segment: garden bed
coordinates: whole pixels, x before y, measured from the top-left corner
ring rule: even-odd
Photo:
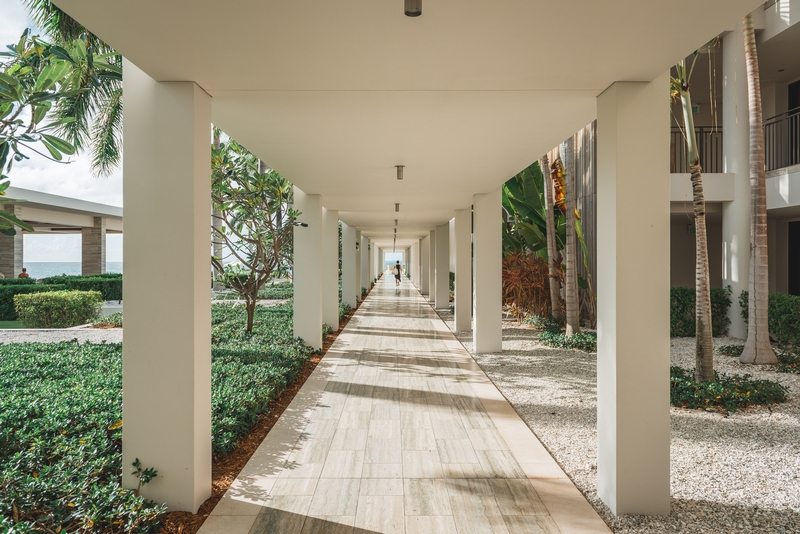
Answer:
[[[161,527],[164,509],[119,488],[121,466],[121,428],[114,424],[121,420],[121,345],[66,342],[54,344],[33,343],[5,345],[0,357],[0,389],[14,393],[0,396],[0,503],[1,531],[13,524],[20,533],[38,526],[53,530],[60,525],[68,531],[105,532],[117,531],[152,532]],[[244,308],[215,305],[213,311],[212,415],[214,463],[213,495],[198,515],[184,521],[169,513],[163,523],[165,531],[191,534],[210,511],[320,359],[292,338],[292,307],[259,308],[253,337],[243,334]],[[327,349],[335,336],[327,336]]]

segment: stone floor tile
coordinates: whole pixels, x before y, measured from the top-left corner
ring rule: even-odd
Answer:
[[[441,479],[410,479],[406,478],[404,481],[404,493],[405,515],[422,515],[431,516],[452,515],[452,511],[446,482]]]
[[[342,479],[322,478],[317,485],[308,513],[313,516],[355,516],[361,481],[361,478],[346,478]]]
[[[491,479],[489,481],[497,503],[503,515],[546,515],[549,513],[528,479]]]
[[[454,518],[459,534],[509,534],[503,517],[493,496],[479,495],[461,495],[450,497]]]
[[[361,528],[365,533],[402,534],[405,528],[403,498],[402,496],[359,496],[358,506],[355,523],[355,532],[359,532]]]
[[[458,534],[455,524],[454,519],[452,515],[440,516],[412,516],[406,515],[405,522],[406,527],[405,534]]]

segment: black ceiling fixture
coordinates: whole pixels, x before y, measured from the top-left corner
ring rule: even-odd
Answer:
[[[403,173],[404,165],[396,165],[397,175],[397,180],[403,180]]]
[[[417,17],[421,15],[421,6],[422,0],[405,0],[405,15],[409,17]]]

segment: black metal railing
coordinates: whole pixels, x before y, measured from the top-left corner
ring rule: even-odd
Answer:
[[[721,173],[723,157],[722,146],[722,129],[718,127],[696,127],[695,130],[701,166],[704,173]],[[674,126],[671,131],[670,144],[670,173],[689,173],[689,164],[687,150],[687,145],[683,129]]]
[[[792,111],[764,120],[765,165],[766,171],[787,167],[800,164],[800,110],[796,109]]]

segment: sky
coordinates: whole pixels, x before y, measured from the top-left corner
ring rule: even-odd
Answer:
[[[97,178],[92,175],[89,155],[81,154],[70,157],[68,164],[52,162],[34,153],[29,153],[31,159],[15,164],[9,174],[11,186],[122,207],[122,173],[120,167],[110,178]],[[24,239],[24,262],[50,262],[81,261],[81,239],[79,235],[45,235],[25,234]],[[33,27],[20,0],[0,0],[0,47],[17,42],[26,27]],[[107,235],[107,262],[122,262],[122,235]]]

